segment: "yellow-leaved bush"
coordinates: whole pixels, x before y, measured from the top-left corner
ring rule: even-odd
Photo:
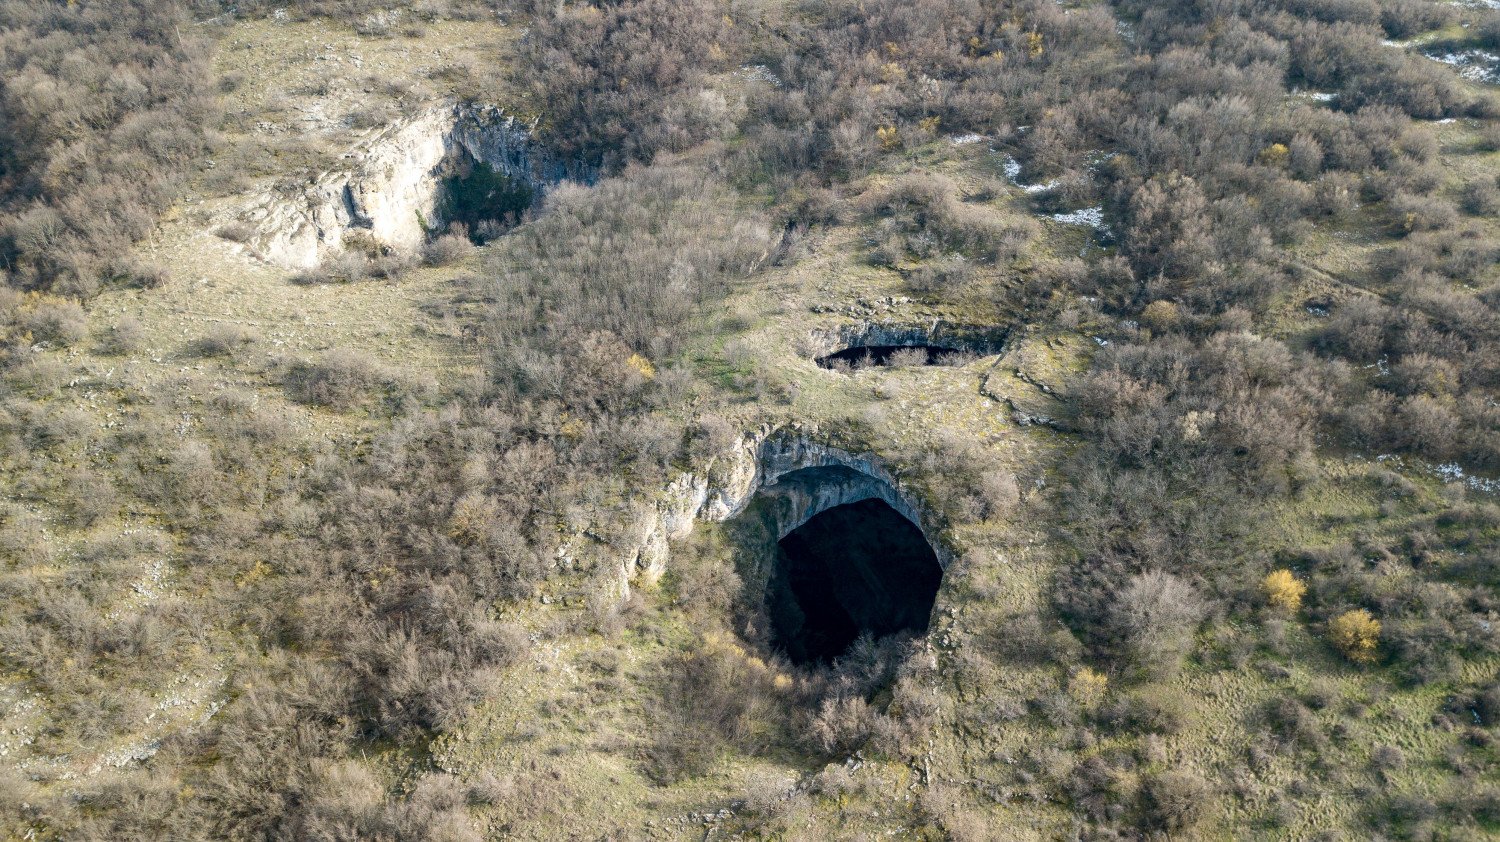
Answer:
[[[1261,582],[1261,588],[1269,604],[1289,612],[1295,612],[1300,608],[1302,599],[1307,589],[1306,585],[1294,577],[1290,570],[1278,569],[1268,574]]]
[[[1366,609],[1353,609],[1342,614],[1330,622],[1328,628],[1328,636],[1333,645],[1350,660],[1359,663],[1369,663],[1375,660],[1381,625]]]
[[[1074,674],[1069,681],[1067,689],[1069,694],[1079,706],[1085,710],[1093,710],[1103,701],[1108,689],[1108,677],[1087,667],[1083,667]]]

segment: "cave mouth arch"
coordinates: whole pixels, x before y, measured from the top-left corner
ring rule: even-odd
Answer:
[[[873,638],[926,633],[950,552],[933,536],[919,500],[906,493],[899,479],[876,453],[848,451],[793,430],[767,431],[754,449],[753,474],[733,497],[708,497],[709,517],[725,523],[743,588],[740,604],[748,641],[783,654],[793,664],[814,666],[840,660],[863,634]]]
[[[796,664],[827,663],[841,657],[862,634],[877,639],[904,632],[925,634],[942,576],[940,561],[920,528],[885,501],[874,497],[825,508],[777,541],[776,559],[766,590],[765,603],[772,645]]]

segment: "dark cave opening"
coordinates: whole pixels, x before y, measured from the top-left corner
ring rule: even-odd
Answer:
[[[892,358],[899,352],[913,352],[908,364],[938,365],[964,354],[961,350],[949,347],[930,345],[870,345],[850,347],[818,358],[814,361],[821,367],[831,369],[854,367],[886,366],[892,364]],[[923,354],[921,358],[915,357],[918,353]]]
[[[882,500],[870,499],[826,509],[779,541],[777,561],[765,598],[774,644],[795,663],[828,662],[840,657],[862,633],[878,638],[905,631],[921,634],[926,632],[943,571],[936,555],[919,528]]]
[[[513,178],[465,153],[460,153],[458,160],[451,162],[452,172],[442,180],[439,210],[443,230],[456,223],[463,225],[470,239],[477,244],[482,244],[502,234],[519,223],[536,198],[534,187],[520,179]]]

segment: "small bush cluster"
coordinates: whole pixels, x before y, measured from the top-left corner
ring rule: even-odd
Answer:
[[[327,353],[317,362],[293,362],[287,370],[284,382],[289,397],[296,402],[343,411],[351,409],[363,403],[371,397],[374,389],[388,380],[387,375],[364,355],[345,349],[336,349]]]
[[[866,201],[866,214],[875,220],[876,230],[872,260],[881,265],[895,266],[909,259],[941,258],[941,265],[928,271],[963,274],[960,255],[988,262],[1010,259],[1036,234],[1034,224],[1007,222],[983,207],[967,205],[959,200],[955,186],[948,179],[927,175],[911,175],[900,179]]]

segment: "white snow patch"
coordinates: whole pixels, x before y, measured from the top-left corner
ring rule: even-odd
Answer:
[[[1055,179],[1044,184],[1039,183],[1029,184],[1021,182],[1019,178],[1022,169],[1021,165],[1013,156],[1005,155],[1002,167],[1007,179],[1014,185],[1031,194],[1049,191],[1055,188],[1060,182]]]
[[[1460,76],[1471,81],[1494,83],[1500,83],[1500,54],[1482,49],[1469,49],[1471,50],[1427,53],[1428,57],[1436,61],[1455,67]]]
[[[1459,464],[1450,462],[1434,466],[1433,471],[1438,477],[1446,482],[1461,482],[1472,489],[1487,492],[1494,492],[1500,489],[1500,480],[1469,475]]]
[[[1388,464],[1398,470],[1413,470],[1427,473],[1447,483],[1462,483],[1471,490],[1489,493],[1500,492],[1500,479],[1470,475],[1460,464],[1454,462],[1431,464],[1419,459],[1407,459],[1395,454],[1381,454],[1374,457],[1377,463]]]
[[[953,145],[958,146],[970,145],[988,140],[984,135],[970,133],[956,136],[951,136],[949,139]]]
[[[779,87],[783,84],[779,77],[765,65],[745,65],[740,68],[740,74],[750,80],[764,82],[774,87]]]
[[[1096,169],[1108,161],[1120,155],[1117,151],[1094,150],[1087,153],[1085,157],[1087,166],[1091,169]]]
[[[1051,218],[1059,223],[1087,226],[1099,231],[1108,231],[1108,227],[1104,220],[1102,205],[1078,210],[1068,213],[1051,214]]]

